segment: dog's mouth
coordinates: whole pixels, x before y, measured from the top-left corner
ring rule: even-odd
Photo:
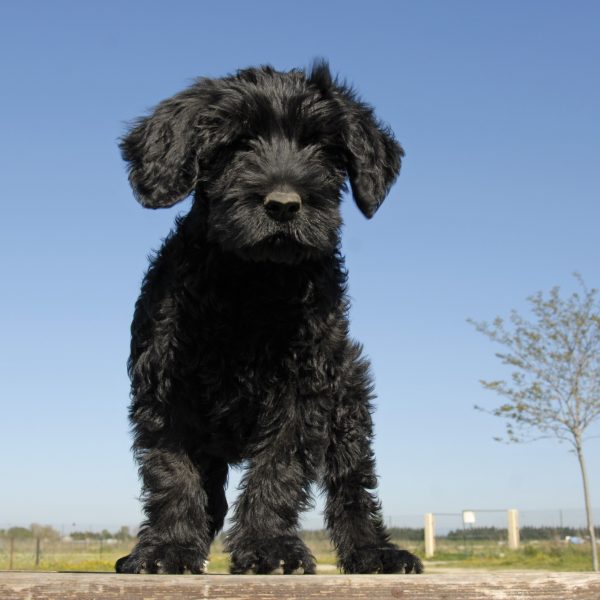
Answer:
[[[281,233],[276,233],[265,238],[254,244],[240,248],[236,253],[243,258],[256,262],[269,262],[289,264],[297,264],[305,260],[315,259],[319,253],[316,249],[303,243],[291,236]]]

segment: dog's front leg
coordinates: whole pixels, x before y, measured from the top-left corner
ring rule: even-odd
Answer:
[[[116,561],[116,571],[126,573],[181,573],[186,572],[202,573],[215,529],[206,508],[211,506],[211,499],[206,490],[213,484],[210,465],[203,469],[180,447],[166,444],[139,452],[140,469],[143,485],[144,513],[148,516],[139,533],[139,541],[131,554]],[[226,469],[221,475],[222,480],[226,477]]]
[[[357,355],[347,373],[345,385],[338,400],[331,428],[331,438],[325,461],[325,470],[322,483],[327,493],[327,499],[325,511],[326,523],[338,554],[340,568],[347,573],[420,573],[423,569],[421,561],[415,556],[391,543],[383,521],[380,503],[375,492],[377,481],[372,443],[373,434],[370,403],[372,386],[366,361],[360,359],[357,349]]]
[[[283,450],[279,444],[272,444],[252,459],[241,484],[243,490],[235,506],[234,523],[227,536],[226,549],[231,555],[231,573],[269,573],[282,567],[284,574],[301,571],[307,575],[315,572],[314,558],[297,534],[299,511],[306,508],[309,502],[310,478],[301,460],[291,448]]]

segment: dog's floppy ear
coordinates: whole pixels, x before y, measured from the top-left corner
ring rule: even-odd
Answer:
[[[371,107],[355,99],[353,93],[343,90],[346,104],[346,126],[344,135],[347,152],[347,170],[353,196],[357,205],[367,218],[371,218],[379,208],[400,172],[401,162],[404,152],[390,129],[377,120]]]
[[[129,180],[137,200],[144,206],[150,208],[169,207],[188,196],[194,189],[198,176],[199,157],[206,146],[208,133],[203,125],[211,104],[210,91],[210,80],[200,80],[190,88],[160,103],[149,116],[139,119],[128,133],[121,139],[120,146],[123,159],[129,164]]]
[[[404,151],[395,138],[391,130],[377,119],[371,107],[357,98],[355,93],[346,85],[332,80],[328,65],[325,61],[319,61],[313,66],[310,80],[325,93],[329,90],[341,105],[344,113],[343,142],[346,151],[347,171],[354,199],[363,214],[369,219],[373,216],[385,198],[400,171],[401,159],[404,155]]]
[[[349,118],[347,139],[346,143],[349,152],[348,167],[348,174],[353,196],[359,208],[367,218],[371,218],[375,213],[387,195],[390,188],[399,174],[404,151],[395,139],[390,129],[384,126],[376,120],[370,108],[357,102],[357,106]]]

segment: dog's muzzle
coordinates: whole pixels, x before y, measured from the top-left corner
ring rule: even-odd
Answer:
[[[270,217],[278,221],[287,221],[291,219],[300,211],[302,204],[301,197],[296,192],[285,190],[276,190],[269,193],[265,198],[263,204]]]

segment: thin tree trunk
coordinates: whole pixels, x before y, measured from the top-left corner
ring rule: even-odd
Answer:
[[[587,522],[592,548],[592,558],[593,570],[598,573],[599,570],[598,555],[593,518],[589,491],[586,467],[583,452],[581,440],[576,440],[576,450],[581,470],[584,492],[584,498]]]

